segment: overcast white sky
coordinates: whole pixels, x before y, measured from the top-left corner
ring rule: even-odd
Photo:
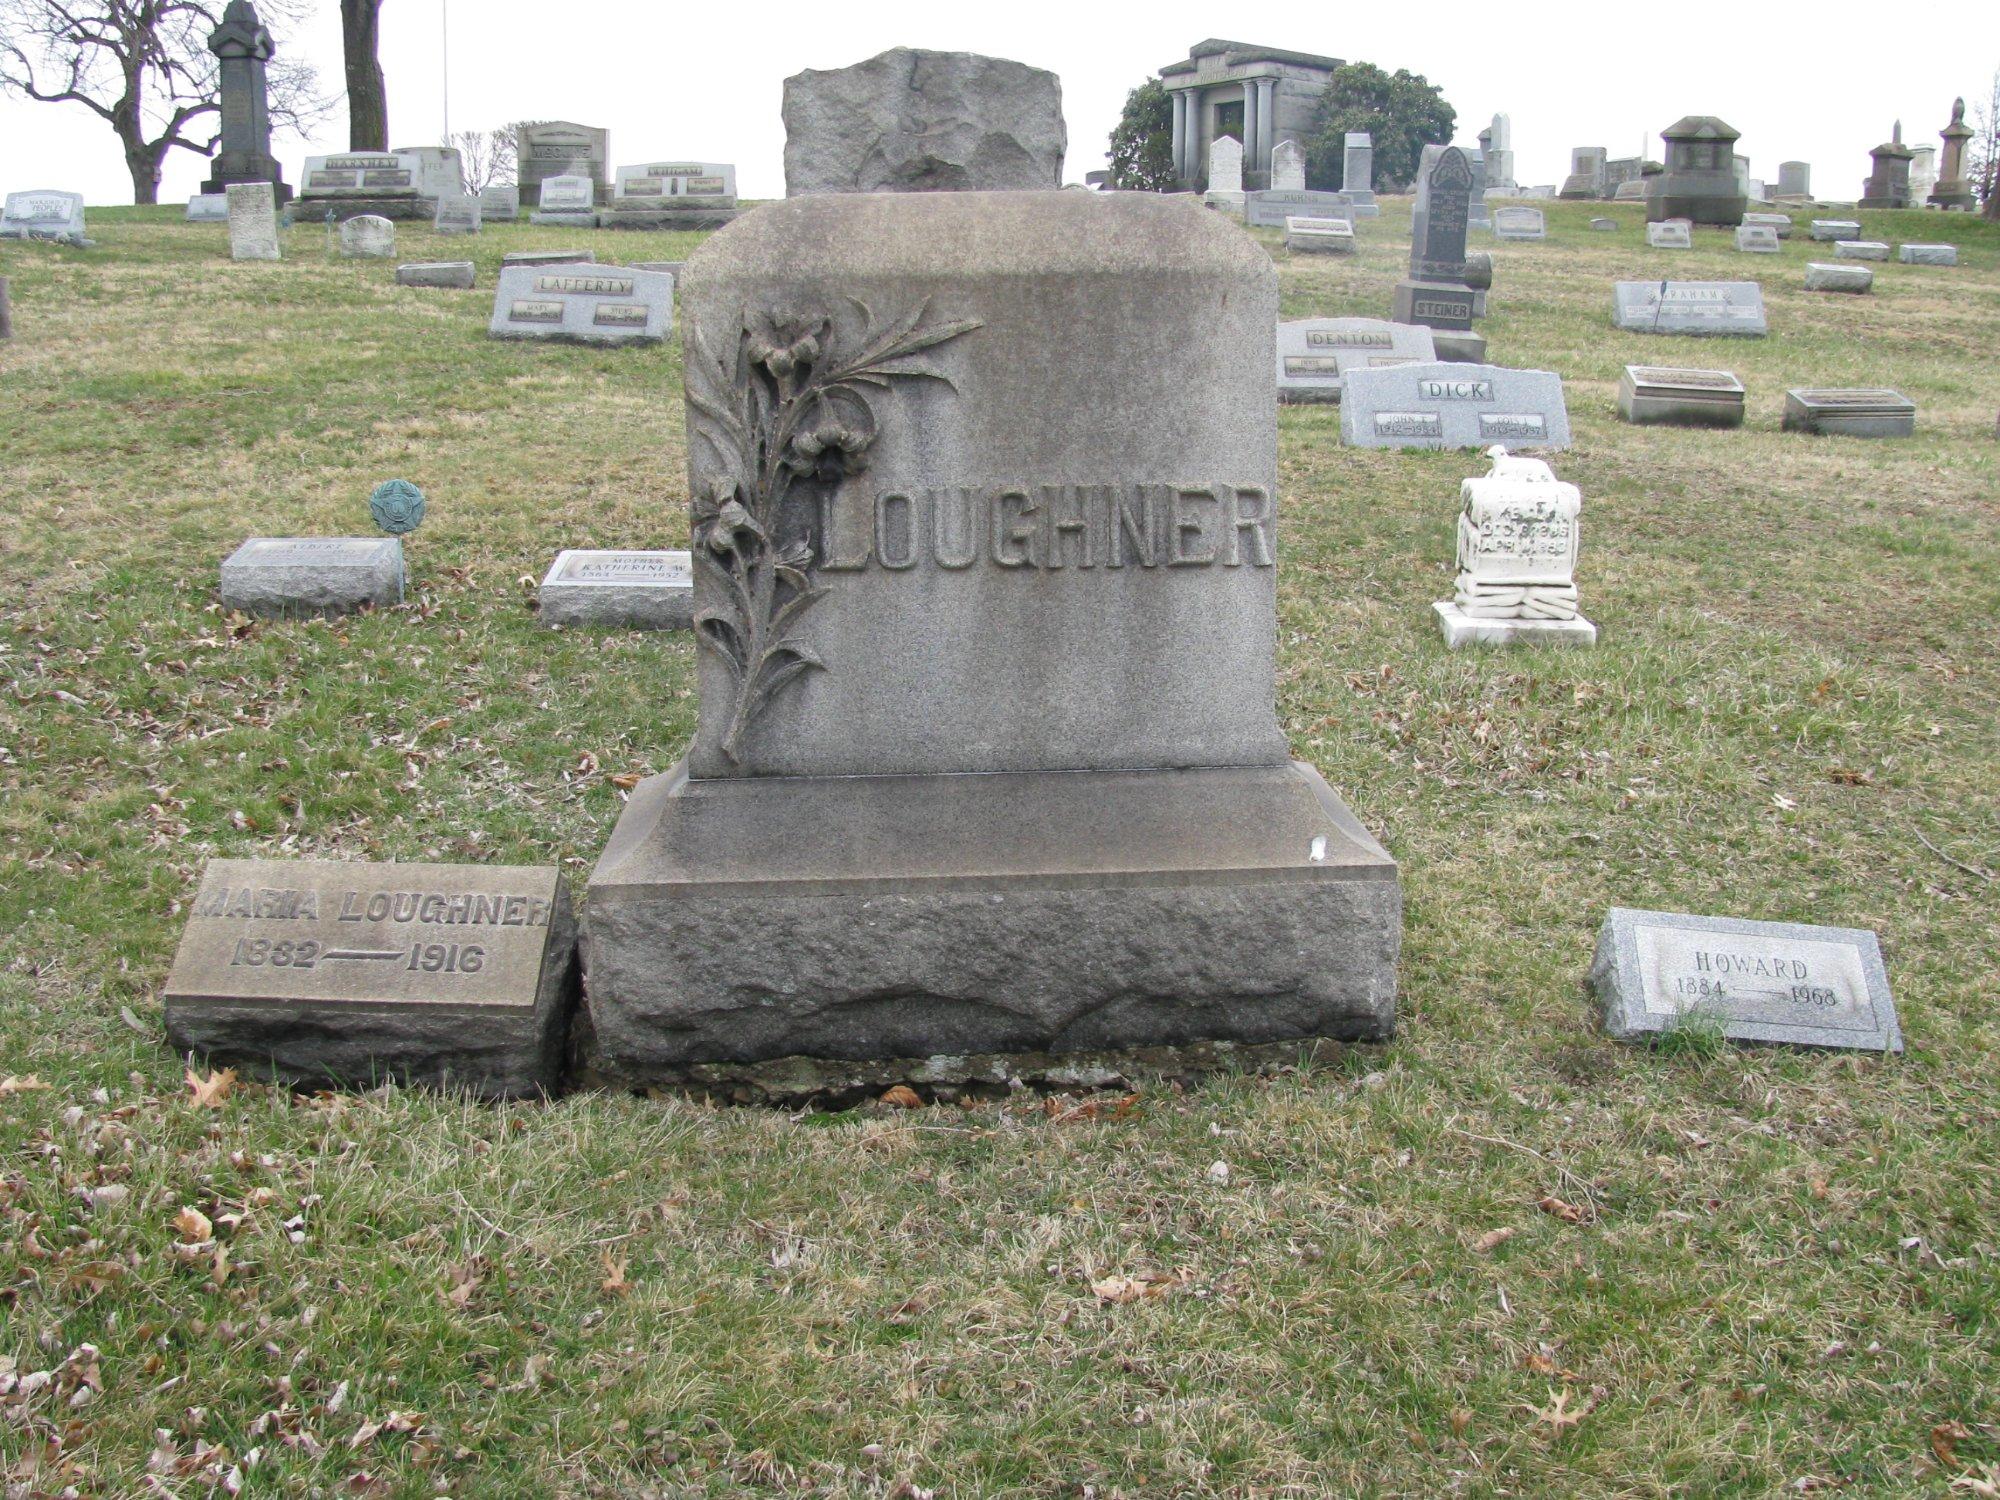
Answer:
[[[1410,69],[1439,84],[1459,115],[1459,141],[1469,145],[1496,110],[1510,113],[1520,182],[1560,182],[1575,144],[1659,156],[1658,129],[1687,113],[1717,113],[1739,129],[1755,175],[1775,181],[1780,160],[1809,160],[1820,196],[1854,198],[1869,165],[1866,153],[1901,117],[1907,142],[1935,145],[1955,94],[1983,102],[2000,61],[2000,5],[1990,0],[1907,1],[1892,8],[1843,0],[1630,5],[1598,0],[1261,7],[1252,12],[1179,0],[1114,6],[1022,0],[1006,3],[664,4],[648,0],[386,0],[383,45],[393,145],[435,142],[445,125],[443,19],[448,4],[450,125],[485,129],[521,117],[570,119],[610,129],[613,165],[668,157],[736,163],[744,197],[782,195],[781,81],[801,68],[846,66],[895,45],[983,52],[1054,70],[1061,78],[1070,144],[1067,180],[1099,167],[1127,90],[1210,35]],[[0,190],[52,187],[83,191],[91,204],[130,202],[129,180],[110,129],[82,108],[0,99]],[[324,0],[288,50],[316,63],[330,92],[341,89],[338,4]],[[273,145],[295,187],[304,156],[347,147],[344,105],[307,141],[285,136]],[[205,173],[200,158],[172,153],[161,199],[185,199]]]

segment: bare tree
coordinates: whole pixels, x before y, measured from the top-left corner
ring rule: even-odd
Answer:
[[[491,131],[468,130],[452,133],[443,144],[456,148],[460,154],[467,191],[475,196],[489,186],[516,180],[516,137],[512,129],[505,127]]]
[[[165,157],[175,147],[210,156],[219,143],[218,67],[206,41],[221,19],[222,0],[0,0],[0,91],[42,102],[81,104],[107,122],[119,138],[138,204],[156,203]],[[325,112],[311,66],[278,57],[266,67],[268,108],[272,125],[298,131]],[[306,0],[266,0],[267,22],[294,23],[307,7]]]
[[[388,145],[386,85],[379,59],[379,14],[383,0],[340,0],[351,151],[387,151]]]
[[[1987,101],[1974,107],[1975,134],[1968,142],[1964,170],[1967,181],[1981,202],[1984,218],[2000,221],[2000,70],[1995,71]]]

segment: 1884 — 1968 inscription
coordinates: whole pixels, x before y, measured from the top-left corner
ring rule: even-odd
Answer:
[[[284,1076],[362,1083],[390,1075],[414,1082],[449,1083],[495,1097],[528,1094],[555,1086],[567,1008],[574,933],[568,898],[554,868],[216,859],[208,864],[168,980],[165,997],[169,1035],[175,1046],[227,1061],[268,1063]]]

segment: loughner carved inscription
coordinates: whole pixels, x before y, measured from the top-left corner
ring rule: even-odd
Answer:
[[[814,578],[821,561],[810,538],[794,534],[795,489],[815,515],[819,499],[864,468],[878,430],[870,395],[905,379],[951,380],[915,356],[980,328],[978,319],[927,321],[928,302],[879,323],[869,307],[853,298],[839,318],[821,309],[748,309],[713,343],[706,329],[690,324],[686,393],[697,456],[691,526],[695,566],[721,587],[721,602],[698,611],[694,623],[698,645],[720,657],[736,683],[735,701],[720,748],[731,761],[741,764],[743,735],[762,709],[791,681],[825,665],[796,629],[807,612],[828,590]]]

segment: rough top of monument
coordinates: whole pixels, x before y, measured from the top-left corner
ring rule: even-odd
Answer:
[[[1054,73],[1013,61],[966,53],[896,48],[845,69],[803,71],[785,80],[783,96],[787,196],[836,193],[1026,190],[1059,188],[1066,141],[1059,80]]]
[[[1662,138],[1672,140],[1693,140],[1729,142],[1739,139],[1741,133],[1717,117],[1689,115],[1660,131]]]
[[[770,205],[717,234],[692,254],[682,283],[701,704],[690,768],[699,777],[1272,765],[1287,755],[1274,715],[1276,406],[1270,343],[1277,320],[1276,271],[1260,245],[1189,197],[1051,192],[816,196]]]

